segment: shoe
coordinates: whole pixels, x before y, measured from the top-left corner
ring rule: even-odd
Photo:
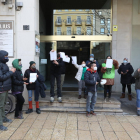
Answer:
[[[95,111],[92,111],[89,113],[95,116],[97,115],[93,112]]]
[[[36,108],[36,112],[37,114],[41,114],[41,112],[40,108]]]
[[[137,110],[137,115],[140,116],[140,110]]]
[[[50,100],[51,103],[55,102],[54,101],[54,97],[51,97]]]
[[[15,117],[15,119],[24,119],[24,117],[22,116],[17,116],[19,117]]]
[[[87,117],[90,117],[90,113],[88,111],[86,114]]]
[[[79,94],[78,99],[81,99],[81,95],[80,96]]]
[[[108,99],[108,100],[111,104],[111,99],[109,98]]]
[[[3,120],[3,123],[12,123],[13,121],[12,120],[7,118],[6,116]]]
[[[119,98],[125,98],[125,93],[122,93],[122,96]]]
[[[106,102],[106,98],[105,97],[104,102]]]
[[[132,95],[130,93],[128,96],[129,101],[133,100],[132,99]]]
[[[0,125],[0,131],[7,131],[8,130],[7,127],[6,127],[2,125]]]
[[[84,95],[84,98],[87,99],[87,95]]]
[[[23,112],[21,110],[19,113],[20,114],[18,115],[23,117]]]
[[[28,109],[26,112],[26,114],[29,114],[33,112],[33,109]]]
[[[58,97],[58,102],[61,103],[62,103],[62,98],[60,97]]]

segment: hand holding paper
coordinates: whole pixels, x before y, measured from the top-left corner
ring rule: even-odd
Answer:
[[[106,68],[112,68],[113,64],[113,60],[111,59],[107,59],[106,64]]]
[[[57,60],[57,56],[56,58],[57,54],[56,51],[50,51],[50,60],[53,61],[53,60]]]
[[[29,82],[32,83],[36,81],[37,77],[37,73],[30,73],[30,78]]]

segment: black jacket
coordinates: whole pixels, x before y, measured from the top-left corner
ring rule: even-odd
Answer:
[[[131,84],[132,74],[134,71],[134,70],[130,63],[129,63],[125,65],[122,63],[118,70],[119,75],[120,73],[121,75],[121,83],[124,84]],[[127,74],[121,74],[122,73],[121,72],[125,73]],[[127,73],[126,72],[128,69],[129,71]]]
[[[12,79],[12,92],[23,92],[24,88],[24,84],[22,71],[18,70],[13,74]]]
[[[62,58],[61,58],[56,61],[60,64],[57,65],[53,63],[53,60],[51,63],[51,74],[56,75],[60,75],[62,70],[61,67],[63,67],[63,63]]]
[[[8,55],[9,54],[5,51],[0,51],[0,92],[7,91],[11,89],[11,78],[13,74],[13,72],[11,71],[9,71],[9,67],[7,65],[4,61],[4,57]]]
[[[65,63],[66,62],[62,61],[61,72],[61,74],[65,74],[66,68]]]
[[[27,90],[35,90],[36,83],[32,83],[31,85],[29,82],[30,77],[30,73],[37,73],[38,76],[40,74],[38,70],[35,70],[34,72],[29,69],[27,69],[24,74],[24,78],[28,78],[29,79],[25,82],[30,84],[27,84],[29,85],[26,85]]]
[[[100,82],[100,78],[97,72],[95,73],[90,71],[90,69],[89,69],[85,72],[84,79],[87,89],[88,92],[97,92],[97,89],[96,82]]]

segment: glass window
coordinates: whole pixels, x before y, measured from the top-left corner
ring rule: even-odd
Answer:
[[[72,9],[72,11],[77,11],[74,9]]]
[[[107,28],[110,33],[110,18],[108,18],[107,21]]]
[[[71,24],[71,16],[68,16],[67,19],[67,24]]]
[[[87,35],[91,35],[91,27],[87,27]]]
[[[81,35],[81,27],[77,27],[77,35]]]
[[[77,16],[77,24],[81,24],[81,16]]]
[[[105,25],[105,19],[103,17],[101,20],[100,18],[100,23],[101,25]]]
[[[91,16],[87,16],[87,24],[91,24]]]
[[[81,9],[79,9],[79,11],[84,11]]]
[[[110,18],[108,18],[107,21],[108,24],[110,24]]]
[[[105,28],[100,28],[100,34],[105,34]]]
[[[71,27],[67,27],[67,35],[71,35]]]
[[[84,10],[87,11],[91,11],[88,9]]]
[[[58,10],[58,12],[61,12],[63,10]]]
[[[100,11],[97,13],[100,15],[103,13]]]
[[[65,11],[70,11],[67,9],[65,9]]]
[[[61,17],[57,17],[57,23],[61,24]]]
[[[61,35],[61,27],[57,27],[57,35]]]

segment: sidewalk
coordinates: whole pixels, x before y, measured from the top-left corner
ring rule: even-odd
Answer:
[[[89,118],[86,117],[85,114],[77,114],[59,113],[43,112],[39,115],[34,112],[35,113],[29,114],[31,115],[24,114],[24,120],[15,120],[10,124],[9,125],[5,124],[3,125],[8,126],[8,131],[4,132],[0,132],[0,140],[23,140],[21,139],[28,140],[119,140],[139,140],[140,138],[140,117],[136,116],[124,115],[126,116],[120,115],[106,115],[100,114],[96,116],[92,116]]]

